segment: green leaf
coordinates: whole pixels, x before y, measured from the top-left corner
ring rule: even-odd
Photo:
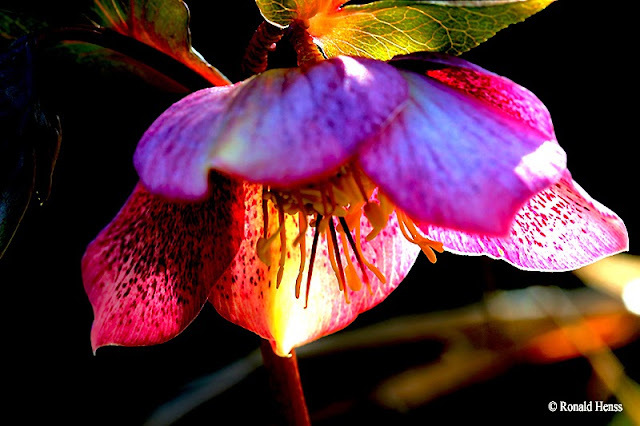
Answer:
[[[31,38],[22,38],[14,42],[9,50],[0,56],[0,79],[3,83],[0,99],[0,258],[3,255],[22,219],[33,197],[38,197],[42,203],[48,197],[51,186],[51,178],[60,147],[60,130],[58,117],[46,111],[39,100],[33,79],[34,71],[33,66],[32,43]]]
[[[282,0],[278,1],[270,0],[256,0],[256,3],[263,17],[272,24],[279,27],[284,27],[288,26],[290,22],[297,18],[297,9],[298,7],[295,0]]]
[[[332,13],[319,14],[310,19],[309,32],[327,56],[348,55],[361,56],[383,60],[388,60],[397,55],[421,51],[440,52],[456,55],[466,51],[485,41],[510,24],[520,22],[548,6],[553,0],[457,1],[419,1],[387,0],[361,5],[347,6]]]
[[[347,0],[256,0],[256,3],[261,13],[266,20],[275,26],[283,28],[288,26],[293,20],[306,20],[320,13],[329,13],[337,10],[340,5],[347,2]]]
[[[187,66],[202,76],[213,85],[223,85],[231,83],[226,77],[210,64],[192,47],[189,26],[189,11],[184,1],[168,0],[95,0],[95,7],[98,17],[97,24],[139,41],[164,53]]]

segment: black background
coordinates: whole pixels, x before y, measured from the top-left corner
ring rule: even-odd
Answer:
[[[146,348],[103,348],[94,357],[88,338],[93,315],[80,278],[80,260],[86,246],[116,213],[137,181],[131,160],[138,139],[155,117],[178,97],[159,93],[133,79],[52,65],[46,70],[62,114],[64,138],[50,200],[44,206],[32,208],[0,265],[0,281],[3,297],[2,387],[9,395],[3,397],[3,419],[18,418],[6,424],[54,423],[139,425],[157,406],[179,394],[183,386],[230,363],[257,348],[258,338],[220,318],[210,305],[183,334],[163,345]],[[548,107],[554,120],[558,139],[568,154],[571,174],[590,194],[619,214],[628,226],[633,252],[640,225],[636,211],[638,188],[637,122],[637,69],[632,63],[636,38],[629,14],[622,10],[584,7],[585,2],[562,0],[525,22],[509,28],[463,57],[532,89]],[[583,401],[591,373],[590,364],[581,359],[544,366],[518,366],[492,380],[466,388],[419,409],[402,414],[379,409],[367,397],[372,386],[390,374],[438,358],[441,348],[434,341],[299,361],[311,413],[317,424],[428,424],[459,423],[469,414],[490,424],[558,424],[577,421],[583,424],[606,424],[610,416],[585,415],[575,416],[550,415],[546,407],[548,400]],[[576,278],[568,273],[551,274],[523,272],[498,262],[443,254],[433,266],[422,257],[403,285],[378,307],[358,318],[353,328],[401,315],[462,306],[479,300],[487,287],[484,275],[488,264],[496,288],[517,288],[532,285],[580,286]],[[239,77],[239,64],[244,48],[261,18],[253,2],[191,0],[193,46],[235,82]],[[179,425],[269,423],[269,393],[260,370],[221,399],[207,403],[183,419]],[[47,16],[70,16],[87,3],[82,1],[48,4],[24,1],[17,6]],[[640,380],[639,346],[637,342],[616,351],[632,379]],[[275,65],[293,65],[285,44],[274,58]]]

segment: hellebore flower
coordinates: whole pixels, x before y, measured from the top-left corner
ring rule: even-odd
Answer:
[[[108,344],[137,345],[160,343],[176,335],[193,320],[207,299],[227,319],[270,340],[276,353],[284,356],[298,346],[345,327],[360,313],[380,303],[405,277],[421,249],[433,263],[436,251],[490,255],[529,270],[570,270],[626,249],[629,240],[623,222],[612,212],[594,200],[572,180],[546,108],[532,93],[510,81],[458,58],[435,55],[411,55],[388,63],[361,58],[337,57],[302,68],[270,70],[234,85],[201,90],[174,104],[153,123],[139,143],[134,160],[141,182],[112,223],[90,244],[83,260],[83,281],[94,309],[93,348]]]

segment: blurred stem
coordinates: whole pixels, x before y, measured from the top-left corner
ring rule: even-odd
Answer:
[[[264,365],[268,375],[270,385],[280,417],[279,424],[290,426],[311,426],[310,420],[304,396],[299,373],[296,353],[293,349],[290,357],[280,357],[273,352],[270,342],[263,339],[261,342],[261,349]]]

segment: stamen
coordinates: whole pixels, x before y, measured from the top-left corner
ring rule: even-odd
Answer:
[[[341,188],[344,190],[348,197],[348,198],[352,203],[363,195],[360,189],[357,184],[353,178],[353,174],[349,173],[345,178],[341,180],[342,184],[343,184]],[[365,203],[367,200],[366,193],[363,200]]]
[[[306,257],[306,240],[305,236],[307,225],[306,213],[302,212],[298,212],[299,222],[299,234],[294,241],[294,245],[299,244],[300,252],[300,261],[299,272],[296,280],[295,293],[296,299],[298,299],[300,295],[301,283],[303,275],[305,265]]]
[[[263,194],[262,206],[263,216],[263,237],[267,239],[268,232],[269,214],[268,201],[264,196],[264,192]]]
[[[358,247],[355,243],[352,236],[345,219],[343,218],[339,218],[341,225],[346,236],[353,251],[362,273],[364,282],[369,285],[368,275],[365,268],[363,259],[360,251],[358,251]]]
[[[359,277],[356,272],[355,266],[350,262],[349,262],[345,271],[346,273],[346,278],[350,288],[354,291],[360,291],[362,288],[362,284]]]
[[[305,304],[305,309],[307,308],[313,269],[316,253],[319,235],[320,233],[320,224],[322,221],[322,217],[319,213],[316,218],[316,229],[314,233],[310,256],[310,261],[308,274],[306,287]]]
[[[330,185],[331,197],[335,205],[344,206],[349,205],[351,201],[346,193],[337,184]]]
[[[336,232],[333,220],[329,221],[329,228],[331,240],[327,239],[328,251],[330,261],[338,280],[339,286],[341,291],[344,291],[345,299],[346,303],[350,303],[348,292],[346,285],[346,279],[339,250]]]
[[[286,259],[286,250],[287,252],[286,243],[286,236],[285,217],[285,213],[283,209],[279,207],[279,231],[278,233],[280,237],[280,255],[279,266],[277,274],[276,289],[278,289],[281,283],[284,271],[284,267]]]
[[[349,229],[353,229],[358,223],[359,225],[362,215],[362,210],[366,203],[361,201],[353,204],[349,207],[349,210],[345,218],[347,224]]]
[[[371,263],[362,255],[362,259],[369,270],[374,273],[380,282],[384,284],[387,282],[384,275],[376,266]],[[355,240],[357,248],[360,253],[364,253],[362,249],[360,238],[361,236],[361,226],[359,221],[355,228]],[[367,283],[370,294],[372,294],[371,286]]]
[[[263,237],[259,238],[257,242],[256,247],[257,254],[260,260],[267,266],[271,266],[271,258],[269,255],[269,249],[271,245],[277,236],[279,236],[281,228],[284,228],[284,224],[280,224],[278,230],[272,235],[268,238]],[[268,221],[265,225],[265,229],[268,225]]]
[[[384,216],[388,218],[394,211],[395,210],[395,206],[393,204],[389,199],[382,191],[378,190],[377,195],[378,200],[380,203],[380,208]]]
[[[299,223],[299,233],[297,237],[296,237],[294,241],[294,245],[300,244],[302,239],[306,239],[305,238],[306,231],[308,227],[307,216],[306,212],[302,211],[298,211]]]
[[[404,237],[409,241],[418,245],[431,263],[435,263],[437,259],[434,250],[440,253],[444,252],[443,244],[440,242],[432,240],[424,236],[417,230],[413,221],[400,211],[396,211],[401,231]]]
[[[380,204],[373,202],[368,202],[363,209],[365,215],[369,221],[373,228],[370,232],[366,237],[366,240],[369,241],[373,240],[386,226],[388,222],[389,214],[385,215],[385,214]]]
[[[320,193],[321,197],[322,207],[324,216],[331,216],[333,212],[333,205],[329,199],[329,198],[326,191],[324,191]]]
[[[410,242],[419,246],[431,262],[436,262],[435,252],[443,252],[443,244],[430,239],[423,235],[411,219],[401,211],[397,211],[392,202],[377,188],[369,180],[359,169],[349,166],[344,166],[326,181],[284,190],[268,188],[263,193],[264,232],[257,244],[258,257],[269,266],[274,254],[269,249],[276,238],[280,237],[280,254],[278,266],[276,289],[282,283],[287,253],[286,215],[298,215],[298,233],[293,242],[293,247],[298,245],[300,252],[300,263],[295,285],[295,296],[299,299],[307,257],[309,258],[306,287],[305,309],[308,304],[315,259],[320,235],[326,238],[329,261],[338,282],[339,291],[343,291],[346,303],[350,303],[349,291],[359,291],[366,283],[369,293],[373,293],[369,272],[374,274],[381,283],[386,283],[387,279],[380,269],[366,259],[362,246],[362,214],[366,217],[372,229],[366,236],[367,241],[374,239],[388,224],[390,215],[395,211],[402,235]],[[269,237],[269,208],[277,208],[279,224],[277,231]],[[310,252],[307,256],[306,233],[310,226],[315,228]],[[334,218],[338,219],[339,224],[334,222]]]
[[[347,238],[344,231],[340,228],[340,237],[343,247],[345,250],[345,257],[347,261],[347,265],[345,269],[345,274],[346,282],[351,290],[358,291],[362,288],[362,284],[359,277],[355,271],[355,267],[352,262],[348,253],[347,252],[346,247],[348,247],[348,243]]]
[[[357,172],[351,172],[352,177],[355,182],[362,197],[364,202],[367,203],[369,202],[369,197],[359,176]]]

